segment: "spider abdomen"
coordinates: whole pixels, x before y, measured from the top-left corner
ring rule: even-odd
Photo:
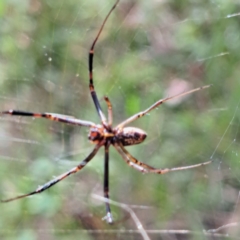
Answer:
[[[122,146],[126,146],[138,144],[143,142],[147,136],[146,131],[145,133],[142,129],[134,127],[126,127],[117,133],[117,139],[124,145]]]

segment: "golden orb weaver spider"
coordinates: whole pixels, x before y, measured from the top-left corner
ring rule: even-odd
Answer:
[[[143,130],[135,127],[124,127],[128,124],[142,117],[163,103],[175,98],[182,96],[210,87],[209,85],[193,89],[192,90],[159,100],[145,110],[135,114],[122,122],[113,128],[112,125],[113,118],[112,113],[112,105],[109,99],[105,95],[104,99],[107,105],[108,111],[108,117],[107,119],[102,111],[96,92],[94,88],[93,77],[93,67],[94,47],[110,15],[117,5],[120,0],[117,0],[106,16],[91,46],[89,53],[89,60],[88,64],[89,70],[89,88],[91,96],[102,124],[95,124],[95,123],[74,118],[75,117],[60,114],[50,113],[38,113],[13,110],[2,111],[0,114],[40,118],[45,118],[54,121],[62,122],[68,124],[80,126],[84,126],[90,128],[88,138],[95,146],[91,153],[79,164],[75,167],[51,180],[30,193],[25,194],[5,200],[1,200],[1,202],[8,202],[43,192],[44,191],[69,176],[81,170],[93,158],[101,147],[104,146],[105,150],[104,161],[104,175],[103,190],[105,199],[109,199],[109,148],[112,144],[114,147],[128,165],[143,173],[147,173],[164,174],[173,171],[183,170],[202,166],[210,163],[210,161],[188,166],[165,169],[157,169],[137,160],[125,148],[125,146],[135,145],[143,142],[147,135]],[[106,214],[105,218],[109,224],[113,223],[113,218],[111,212],[109,201],[106,201]]]

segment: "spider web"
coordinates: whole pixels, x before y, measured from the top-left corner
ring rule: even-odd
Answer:
[[[210,2],[194,1],[153,1],[149,4],[143,1],[121,1],[109,20],[96,46],[94,61],[94,79],[95,87],[104,111],[106,107],[102,96],[107,95],[112,101],[115,125],[129,116],[148,107],[158,99],[200,86],[214,84],[210,88],[165,104],[145,117],[136,121],[132,125],[144,129],[149,136],[143,144],[126,148],[138,159],[158,168],[185,166],[207,161],[212,158],[213,163],[204,167],[162,175],[142,174],[127,166],[115,150],[110,150],[110,193],[113,215],[118,222],[112,227],[100,219],[105,215],[104,198],[102,200],[103,150],[79,173],[67,179],[40,195],[1,205],[0,232],[1,239],[74,239],[80,236],[84,239],[191,239],[214,236],[220,238],[227,234],[230,238],[239,237],[239,133],[240,87],[239,80],[239,3],[232,1],[214,1]],[[0,55],[1,83],[0,94],[2,110],[13,109],[41,112],[52,112],[69,115],[98,123],[99,120],[89,93],[87,64],[89,48],[104,18],[114,2],[104,1],[42,1],[22,1],[21,5],[16,1],[1,1]],[[76,165],[94,148],[87,140],[87,128],[69,126],[40,119],[9,117],[0,118],[0,194],[2,199],[28,192]]]

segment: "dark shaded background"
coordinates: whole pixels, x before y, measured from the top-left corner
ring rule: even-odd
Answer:
[[[236,1],[126,1],[122,0],[111,16],[96,46],[94,65],[95,86],[103,108],[106,112],[106,105],[102,96],[108,95],[113,105],[114,123],[118,123],[135,113],[146,108],[160,98],[207,84],[214,84],[211,88],[201,91],[160,107],[147,116],[134,122],[133,126],[142,127],[149,135],[143,144],[127,148],[138,159],[156,167],[174,167],[194,164],[213,159],[213,163],[205,167],[162,175],[142,174],[127,166],[114,149],[110,151],[110,195],[113,200],[131,205],[136,205],[135,212],[146,230],[187,229],[201,234],[149,234],[151,239],[204,239],[202,230],[215,229],[223,225],[239,221],[239,121],[240,86],[239,82],[240,64],[240,4]],[[0,109],[17,109],[40,112],[53,112],[71,115],[98,123],[99,119],[89,93],[87,64],[89,48],[104,18],[114,1],[39,0],[9,1],[0,1]],[[103,161],[102,149],[95,158],[82,172],[70,177],[54,187],[38,196],[0,205],[0,239],[34,239],[142,239],[142,235],[128,232],[136,229],[134,222],[122,208],[112,206],[115,220],[123,220],[110,227],[100,219],[105,215],[104,203],[92,198],[92,194],[102,195]],[[2,199],[28,192],[78,164],[94,148],[87,140],[87,129],[44,120],[5,116],[0,118],[0,195]],[[227,233],[233,237],[238,237],[239,226],[225,228],[218,233]]]

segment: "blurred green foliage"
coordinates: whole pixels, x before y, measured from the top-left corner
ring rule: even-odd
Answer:
[[[199,232],[234,222],[239,222],[239,204],[238,199],[239,185],[239,104],[240,40],[239,3],[235,1],[130,1],[122,0],[110,17],[95,48],[94,65],[94,84],[105,113],[107,108],[102,96],[107,95],[112,102],[115,124],[148,107],[160,98],[207,84],[214,84],[211,88],[193,94],[184,99],[179,99],[174,103],[167,103],[143,118],[136,121],[132,125],[143,128],[149,135],[143,144],[127,148],[137,159],[159,168],[184,166],[206,161],[211,158],[215,161],[210,165],[195,169],[160,175],[142,174],[127,166],[115,150],[110,150],[110,198],[129,205],[150,206],[145,209],[133,209],[146,229],[187,229]],[[45,0],[4,1],[0,1],[0,109],[19,109],[27,111],[60,113],[99,123],[99,119],[89,93],[88,84],[88,50],[104,18],[114,2],[107,1]],[[137,229],[130,217],[111,227],[100,219],[105,215],[104,203],[93,199],[91,193],[102,195],[103,150],[80,172],[38,196],[0,205],[0,239],[7,239],[107,239],[143,239],[139,234],[121,233],[117,230]],[[29,192],[46,182],[76,165],[94,148],[87,140],[87,129],[70,126],[45,120],[3,116],[1,120],[0,141],[0,195],[2,199]],[[127,213],[122,209],[112,205],[115,220],[123,219]],[[222,231],[237,236],[240,230],[227,228]],[[169,235],[150,235],[151,239],[169,239]],[[203,236],[187,235],[188,239],[203,239]],[[103,232],[109,229],[115,229],[116,233]],[[175,239],[181,239],[176,234]]]

